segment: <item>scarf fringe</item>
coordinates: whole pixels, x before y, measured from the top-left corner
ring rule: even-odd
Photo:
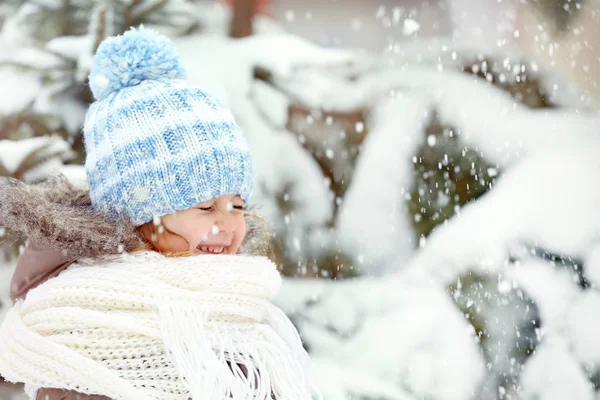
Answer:
[[[316,389],[309,381],[308,356],[294,327],[284,314],[274,306],[269,307],[267,323],[259,324],[240,323],[236,321],[218,324],[211,323],[207,314],[199,302],[164,298],[160,303],[161,330],[167,354],[180,373],[182,381],[194,399],[211,399],[268,400],[272,399],[307,400],[312,399],[311,391]]]

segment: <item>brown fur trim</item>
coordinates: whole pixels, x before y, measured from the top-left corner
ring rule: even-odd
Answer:
[[[111,221],[93,208],[87,191],[75,188],[61,175],[40,184],[29,185],[15,179],[0,179],[0,224],[24,236],[30,240],[62,249],[65,253],[76,258],[115,254],[123,250],[127,251],[140,245],[141,241],[131,224],[125,221]]]

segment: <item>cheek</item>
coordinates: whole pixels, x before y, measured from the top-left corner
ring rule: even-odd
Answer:
[[[184,239],[183,241],[186,242],[186,246],[190,244],[196,243],[201,241],[205,235],[209,233],[214,222],[207,216],[202,215],[176,215],[175,214],[174,218],[163,220],[165,228]]]
[[[181,229],[181,235],[185,237],[191,242],[198,242],[204,239],[207,234],[209,234],[214,223],[214,220],[207,216],[196,216],[188,219],[182,224]]]
[[[235,227],[234,244],[236,248],[235,250],[237,251],[237,249],[241,244],[245,236],[247,227],[246,225],[246,221],[243,215],[238,218],[236,216]]]
[[[177,236],[172,234],[165,234],[160,236],[157,244],[159,248],[165,251],[170,252],[184,252],[189,250],[189,246],[187,241],[181,236]]]

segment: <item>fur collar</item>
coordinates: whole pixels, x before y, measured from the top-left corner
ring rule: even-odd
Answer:
[[[143,244],[132,225],[126,221],[111,221],[93,208],[87,190],[78,189],[68,182],[64,176],[59,176],[40,184],[30,185],[12,178],[0,180],[0,224],[34,242],[60,249],[73,258],[90,257],[118,253],[120,249],[129,250]]]

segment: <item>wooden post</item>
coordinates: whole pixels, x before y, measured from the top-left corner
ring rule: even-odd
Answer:
[[[230,28],[230,36],[236,38],[246,37],[252,35],[253,31],[252,23],[255,12],[255,0],[233,0],[232,18]]]

